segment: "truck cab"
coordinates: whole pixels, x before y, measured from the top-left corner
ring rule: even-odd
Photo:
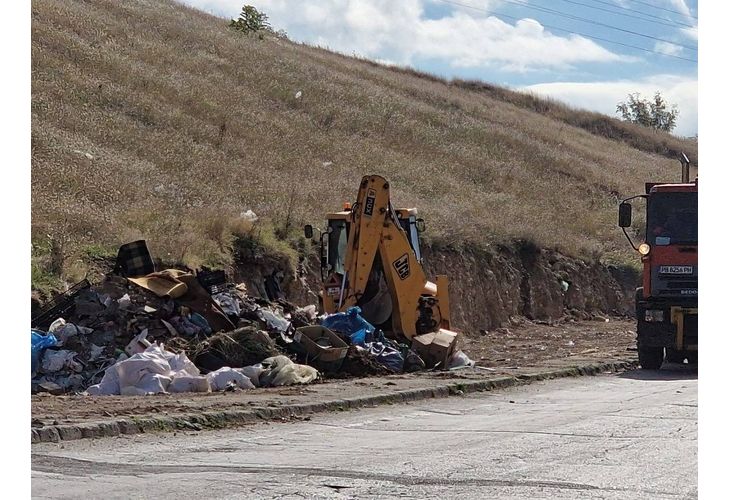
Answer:
[[[665,359],[671,362],[682,362],[685,358],[691,363],[697,363],[698,339],[698,181],[688,182],[688,164],[681,183],[647,183],[644,195],[634,196],[623,201],[619,208],[619,226],[623,228],[630,242],[641,256],[643,266],[641,287],[636,290],[635,303],[637,322],[637,344],[640,365],[645,369],[659,369]],[[624,228],[631,227],[631,199],[644,199],[646,214],[645,239],[637,248]]]

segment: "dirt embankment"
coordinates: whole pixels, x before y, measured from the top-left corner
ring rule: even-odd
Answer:
[[[634,271],[568,257],[551,250],[545,250],[524,242],[517,242],[512,246],[497,246],[488,250],[440,250],[424,249],[427,275],[444,274],[448,276],[451,302],[451,318],[456,328],[474,332],[502,326],[510,322],[510,318],[524,318],[551,322],[569,316],[586,320],[595,315],[632,315],[634,289],[639,277]]]
[[[426,275],[433,280],[437,274],[445,274],[449,279],[452,325],[458,330],[477,335],[481,331],[508,325],[522,318],[537,321],[554,322],[566,316],[577,319],[590,319],[596,315],[633,316],[633,295],[639,276],[635,271],[569,257],[552,250],[541,249],[527,242],[516,242],[510,246],[499,245],[486,250],[480,249],[423,248]],[[262,294],[273,275],[287,300],[302,305],[317,302],[316,295],[320,285],[319,263],[315,256],[292,265],[287,258],[259,256],[254,259],[243,257],[238,259],[238,269],[235,273],[236,278],[246,283],[250,292]]]

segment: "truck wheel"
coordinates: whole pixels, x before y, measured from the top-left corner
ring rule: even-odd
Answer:
[[[662,366],[664,355],[664,349],[661,347],[645,347],[639,346],[638,352],[641,368],[647,370],[657,370]]]

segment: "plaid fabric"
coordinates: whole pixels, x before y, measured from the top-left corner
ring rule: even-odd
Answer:
[[[114,272],[127,277],[143,276],[155,272],[155,267],[148,249],[145,240],[140,240],[122,245],[119,249]]]

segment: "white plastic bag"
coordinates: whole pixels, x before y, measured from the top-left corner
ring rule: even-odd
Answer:
[[[461,349],[453,354],[450,360],[447,368],[451,370],[469,367],[473,367],[475,364],[475,362],[469,358]]]
[[[276,313],[268,309],[259,308],[256,312],[260,319],[266,322],[267,326],[273,330],[279,333],[285,333],[289,330],[291,323],[287,319]]]
[[[279,386],[299,384],[307,384],[318,378],[318,373],[316,369],[307,365],[301,365],[293,363],[290,359],[282,355],[266,358],[261,364],[264,370],[259,376],[259,380],[260,386],[265,387]]]
[[[241,389],[253,389],[255,386],[250,379],[238,370],[228,367],[223,367],[215,371],[207,374],[206,376],[210,383],[210,387],[212,391],[220,391],[225,389],[229,384],[233,383]]]
[[[45,373],[54,373],[62,370],[68,368],[79,373],[83,368],[79,363],[74,360],[75,352],[67,350],[52,350],[48,349],[44,353],[42,361],[42,368]]]
[[[167,388],[170,393],[195,392],[211,392],[211,385],[209,379],[204,376],[177,376],[172,379],[172,381]]]
[[[175,379],[182,378],[174,387],[175,392],[181,392],[182,388],[188,387],[200,391],[205,391],[209,386],[208,379],[200,376],[200,372],[184,353],[175,354],[164,349],[164,345],[153,344],[143,352],[135,354],[127,359],[122,360],[107,369],[100,383],[88,388],[87,393],[91,395],[111,395],[115,394],[130,395],[141,395],[161,393],[167,392]]]
[[[239,371],[250,380],[252,384],[256,387],[260,387],[260,383],[259,378],[264,369],[261,363],[245,367],[235,370]]]

